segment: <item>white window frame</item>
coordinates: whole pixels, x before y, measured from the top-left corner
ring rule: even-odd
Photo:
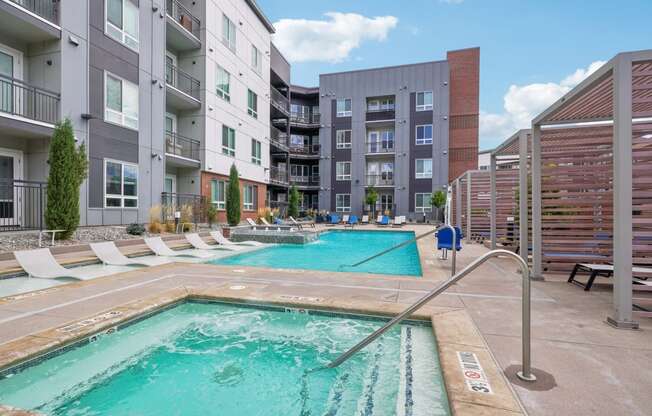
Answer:
[[[415,144],[418,145],[429,145],[433,144],[434,128],[432,124],[425,124],[423,125],[417,125],[415,128]],[[431,133],[431,137],[426,139],[425,134],[425,129],[426,127],[430,127]],[[419,128],[423,128],[424,130],[424,138],[420,139],[418,138],[418,134]]]
[[[336,149],[352,149],[352,130],[348,129],[343,129],[341,130],[336,130]],[[346,141],[347,131],[348,133],[348,142]]]
[[[336,116],[339,117],[348,117],[352,116],[352,99],[350,98],[343,98],[341,99],[337,99],[336,102]],[[338,105],[341,100],[345,103],[344,106],[345,110],[341,111],[338,110]],[[346,101],[348,101],[351,103],[350,106],[351,110],[346,110]]]
[[[432,211],[432,207],[429,202],[432,194],[430,193],[415,193],[415,212],[420,213],[426,212],[430,212]],[[422,196],[422,203],[426,205],[418,206],[417,204],[418,196]]]
[[[262,54],[258,48],[254,45],[252,43],[251,48],[251,66],[254,71],[258,74],[262,74]]]
[[[223,155],[231,157],[235,157],[236,149],[236,130],[224,124],[222,127],[221,141],[222,151]],[[227,131],[233,131],[233,147],[231,147],[227,135],[227,146],[224,145],[224,140],[225,128]]]
[[[109,21],[108,16],[108,4],[109,0],[104,0],[104,19],[105,23],[104,28],[105,34],[120,43],[132,50],[139,53],[139,35],[140,31],[139,20],[139,7],[134,4],[129,0],[121,0],[122,4],[123,28],[119,28]],[[138,38],[135,38],[124,30],[124,23],[125,9],[127,4],[129,4],[137,10],[137,18],[136,22],[137,26],[137,34]],[[127,39],[131,39],[136,45],[128,44]],[[120,37],[116,36],[115,32],[120,32]],[[109,25],[114,31],[109,30]]]
[[[252,149],[251,161],[252,163],[260,166],[262,163],[262,144],[259,140],[253,139],[251,139],[252,147],[251,151]]]
[[[139,86],[125,79],[107,71],[104,71],[104,84],[103,88],[104,98],[104,120],[105,122],[117,125],[134,130],[138,130],[139,126]],[[108,108],[107,77],[111,77],[120,81],[121,83],[121,106],[124,110],[119,112],[115,110]],[[125,84],[134,88],[136,93],[136,118],[125,115],[124,111]],[[107,114],[113,114],[120,117],[120,121],[112,121],[107,119]],[[135,126],[126,124],[124,119],[131,119],[135,122]]]
[[[255,197],[254,193],[255,191],[254,185],[244,185],[243,188],[243,210],[248,211],[253,211],[254,209],[255,201]],[[251,201],[247,203],[247,195],[250,190],[251,194]]]
[[[138,193],[140,185],[139,182],[139,173],[138,164],[113,159],[105,158],[103,164],[103,205],[105,209],[138,209],[139,202],[138,199]],[[121,164],[121,189],[122,195],[107,194],[106,190],[107,180],[106,171],[107,163]],[[133,167],[136,168],[136,196],[124,196],[124,172],[125,166]],[[108,206],[107,203],[107,199],[120,199],[120,207]],[[136,200],[136,206],[132,207],[124,207],[124,200]]]
[[[433,108],[434,99],[434,95],[432,91],[420,91],[415,94],[415,99],[416,111],[431,111]],[[419,105],[418,102],[418,98],[420,94],[424,94],[424,104],[425,102],[425,94],[430,94],[431,98],[431,103],[429,104],[425,104]]]
[[[336,194],[336,212],[351,212],[351,194],[349,193],[346,193],[342,194]],[[344,198],[348,196],[348,205],[344,204]],[[340,201],[340,198],[342,198],[342,201]]]
[[[415,159],[415,178],[418,179],[428,179],[432,178],[432,159],[427,158],[424,158],[420,159]],[[426,162],[429,161],[430,163],[430,170],[429,172],[424,170],[421,174],[418,170],[419,161],[420,162]]]
[[[226,187],[227,182],[223,180],[217,179],[211,179],[210,183],[211,201],[212,204],[215,205],[218,210],[225,210],[225,199],[226,191],[227,185]],[[213,199],[213,183],[216,187],[216,198],[218,199]],[[219,187],[221,183],[223,187],[221,198],[219,200],[220,196]]]
[[[249,115],[256,119],[258,118],[258,114],[257,109],[258,105],[258,96],[253,90],[249,89],[247,89],[247,111]],[[254,100],[253,99],[253,104],[255,108],[251,107],[249,102],[250,100],[250,96],[253,96]]]
[[[216,64],[216,95],[225,101],[230,103],[231,87],[231,74],[218,64]],[[229,91],[225,91],[219,87],[220,83],[220,71],[226,75],[227,80],[227,84]]]
[[[339,181],[350,181],[351,179],[351,171],[352,165],[350,161],[339,161],[337,162],[336,163],[336,180]],[[339,166],[347,166],[348,164],[348,169],[349,173],[348,174],[344,173],[340,174],[339,171]],[[345,167],[343,170],[346,171]]]
[[[236,54],[236,49],[237,29],[235,24],[227,15],[223,13],[222,16],[222,43],[229,49]],[[229,29],[225,31],[225,25]],[[231,32],[231,28],[233,29]]]

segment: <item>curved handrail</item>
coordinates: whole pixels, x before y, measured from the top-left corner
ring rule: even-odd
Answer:
[[[523,280],[522,303],[522,370],[516,374],[523,381],[536,381],[535,377],[531,370],[530,339],[530,279],[528,266],[522,258],[514,253],[506,250],[498,249],[489,252],[475,260],[458,273],[442,283],[395,317],[327,365],[319,369],[334,368],[340,365],[360,350],[368,345],[394,326],[410,316],[414,312],[481,265],[493,257],[506,256],[515,261],[520,266]]]

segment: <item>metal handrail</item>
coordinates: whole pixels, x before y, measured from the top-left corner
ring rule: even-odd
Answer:
[[[407,318],[413,313],[484,263],[493,257],[506,256],[516,262],[520,266],[523,281],[522,296],[522,370],[517,373],[517,377],[522,380],[531,382],[536,380],[536,376],[532,373],[531,365],[530,310],[530,275],[528,266],[522,258],[514,253],[506,250],[499,249],[488,252],[474,261],[457,274],[445,281],[377,330],[324,367],[316,369],[317,370],[337,367],[347,360],[356,353],[374,341],[394,326]]]

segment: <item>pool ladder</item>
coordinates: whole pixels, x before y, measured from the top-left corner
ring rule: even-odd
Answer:
[[[531,319],[530,314],[531,310],[530,275],[527,263],[519,256],[512,252],[501,249],[491,251],[476,259],[457,274],[453,273],[451,277],[429,292],[394,318],[327,365],[323,368],[333,368],[337,367],[346,361],[359,351],[374,341],[396,325],[400,323],[431,300],[438,296],[451,286],[469,274],[490,259],[501,256],[505,256],[516,262],[520,268],[522,277],[522,370],[517,372],[517,376],[520,380],[531,382],[536,381],[536,376],[532,373],[531,364]],[[453,247],[455,247],[456,230],[453,230]]]

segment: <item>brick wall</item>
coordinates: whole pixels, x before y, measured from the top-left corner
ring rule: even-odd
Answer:
[[[480,48],[473,48],[448,52],[447,59],[449,63],[450,73],[449,153],[449,182],[468,170],[477,169],[478,163],[479,133],[479,82]]]
[[[246,218],[257,219],[257,209],[265,207],[267,186],[266,184],[258,182],[240,179],[241,205],[241,219],[243,222]],[[221,180],[228,182],[229,178],[228,176],[203,171],[201,175],[201,195],[205,197],[210,201],[211,195],[211,188],[210,181],[214,179]],[[254,209],[245,211],[242,206],[244,197],[243,196],[243,187],[246,185],[254,185],[258,187],[257,197],[255,201]],[[218,217],[217,222],[226,223],[226,211],[222,209],[218,211]]]

